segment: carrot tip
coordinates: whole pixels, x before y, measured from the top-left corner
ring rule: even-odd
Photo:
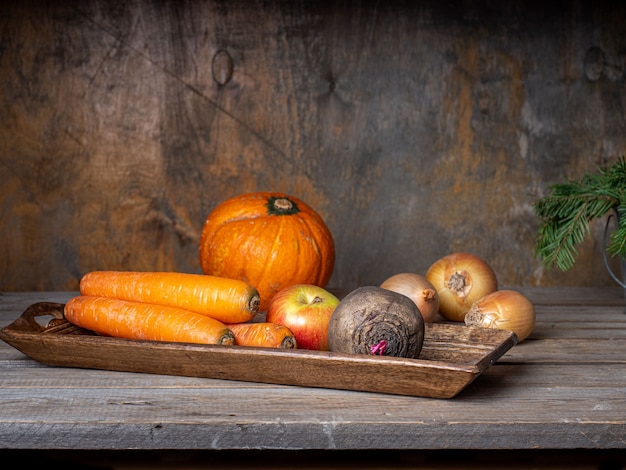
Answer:
[[[297,349],[297,342],[294,336],[286,336],[282,341],[280,347],[282,349]]]
[[[249,311],[254,314],[258,313],[261,304],[260,297],[258,294],[254,294],[256,295],[251,296],[248,306]]]
[[[234,333],[229,330],[223,334],[218,340],[218,344],[223,345],[231,346],[236,345],[236,341]]]

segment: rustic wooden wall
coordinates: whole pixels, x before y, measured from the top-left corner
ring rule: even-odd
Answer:
[[[471,251],[484,257],[495,267],[502,285],[613,285],[601,260],[601,223],[595,224],[574,268],[566,273],[544,270],[533,255],[533,240],[538,224],[531,205],[553,182],[578,176],[623,154],[626,144],[626,5],[616,1],[502,2],[480,1],[222,1],[86,0],[78,2],[4,2],[0,8],[0,290],[76,289],[79,276],[93,269],[166,270],[199,272],[197,240],[208,211],[225,198],[257,189],[283,191],[304,199],[322,214],[335,236],[338,262],[330,285],[348,288],[377,283],[399,271],[424,272],[435,259],[452,251]],[[606,60],[589,62],[588,50],[599,47]]]

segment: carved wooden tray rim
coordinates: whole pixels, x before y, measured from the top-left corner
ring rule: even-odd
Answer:
[[[100,336],[71,324],[63,316],[64,303],[38,302],[28,307],[14,322],[0,330],[0,338],[30,358],[44,365],[232,380],[251,382],[326,388],[434,398],[453,398],[517,343],[517,336],[512,332],[472,327],[454,323],[430,323],[426,325],[424,346],[418,359],[346,354],[299,349],[291,350],[133,340]],[[44,326],[37,320],[49,316],[53,318]]]

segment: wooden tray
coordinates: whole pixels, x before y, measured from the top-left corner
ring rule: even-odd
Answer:
[[[432,323],[426,325],[424,345],[419,360],[380,356],[356,355],[306,350],[285,350],[245,347],[131,340],[99,336],[69,323],[63,316],[64,303],[39,302],[28,307],[18,319],[0,331],[0,338],[29,357],[45,365],[233,380],[253,382],[339,389],[436,398],[453,398],[518,342],[516,335],[507,331],[486,329],[454,323]]]

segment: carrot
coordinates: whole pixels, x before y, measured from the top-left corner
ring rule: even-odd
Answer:
[[[70,323],[93,331],[99,334],[121,338],[146,340],[231,345],[235,344],[235,336],[226,325],[208,316],[178,308],[102,297],[80,295],[71,299],[65,304],[64,315]]]
[[[235,336],[237,345],[244,346],[289,349],[293,349],[297,348],[297,342],[293,332],[288,327],[274,323],[264,322],[250,323],[229,324],[227,325],[231,330]]]
[[[81,278],[79,290],[82,295],[98,296],[177,307],[207,315],[224,323],[236,323],[245,322],[253,318],[259,312],[260,298],[257,289],[244,281],[200,274],[192,274],[172,272],[95,271],[91,271]]]

